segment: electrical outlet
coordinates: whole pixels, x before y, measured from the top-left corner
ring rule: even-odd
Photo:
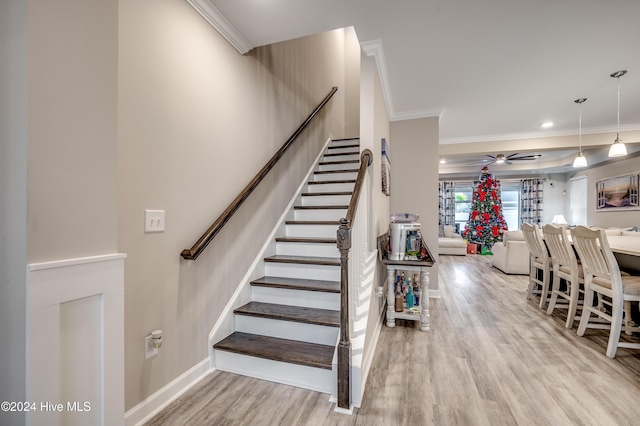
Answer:
[[[159,350],[158,348],[154,348],[151,344],[152,335],[147,335],[144,340],[145,344],[145,359],[148,359],[153,357],[157,355]]]
[[[145,210],[145,233],[160,232],[164,232],[165,228],[165,210]]]

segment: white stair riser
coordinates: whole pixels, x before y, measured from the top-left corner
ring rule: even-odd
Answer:
[[[320,171],[339,170],[349,170],[356,169],[360,166],[359,165],[358,163],[337,163],[333,164],[329,163],[331,164],[321,164],[318,166],[318,170]]]
[[[340,281],[340,270],[339,266],[318,265],[289,263],[271,262],[266,262],[265,267],[266,275],[268,276],[294,278],[309,278],[321,280]]]
[[[278,242],[276,245],[276,253],[279,255],[304,256],[330,257],[339,258],[340,254],[336,243],[319,243],[315,244],[311,243],[300,243]]]
[[[338,225],[286,225],[286,235],[290,237],[320,237],[335,238],[337,234]]]
[[[355,154],[347,153],[343,153],[345,154],[337,155],[323,156],[321,162],[327,162],[344,161],[359,160],[360,156],[359,152]],[[339,154],[337,153],[332,151],[331,154]]]
[[[344,153],[350,153],[357,152],[357,154],[354,154],[360,156],[359,147],[354,147],[346,145],[347,146],[341,147],[331,147],[333,148],[327,150],[326,152],[331,154]]]
[[[346,216],[347,209],[314,209],[312,210],[295,210],[294,216],[296,220],[331,220],[336,221]]]
[[[326,345],[335,345],[338,338],[339,328],[321,325],[308,324],[304,323],[241,315],[235,315],[235,331],[272,337]]]
[[[290,290],[278,288],[259,286],[252,286],[252,300],[256,302],[270,303],[315,308],[321,309],[340,310],[340,293],[335,293],[319,292],[300,290]]]
[[[214,350],[214,360],[216,369],[269,381],[280,383],[329,394],[336,395],[336,389],[337,385],[332,370],[328,370],[292,364],[285,363],[218,350]]]
[[[302,196],[302,206],[323,206],[334,205],[348,206],[351,199],[351,195],[319,195],[315,196]]]
[[[335,140],[331,141],[330,146],[339,146],[359,144],[359,139],[355,139]]]
[[[322,173],[318,174],[317,173],[313,175],[312,180],[316,182],[323,182],[339,180],[355,180],[357,177],[357,172],[343,172],[339,173],[330,173],[326,174]]]
[[[353,191],[354,183],[343,183],[323,184],[319,184],[315,185],[311,184],[307,185],[307,189],[305,192],[317,193],[320,192],[334,192]]]

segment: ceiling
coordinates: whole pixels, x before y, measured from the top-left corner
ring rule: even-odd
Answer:
[[[597,154],[614,140],[617,127],[617,83],[620,83],[620,128],[625,142],[640,142],[640,0],[399,0],[395,1],[381,0],[186,0],[222,16],[223,35],[242,52],[256,47],[353,25],[359,41],[366,49],[376,45],[375,59],[382,72],[390,121],[439,115],[441,155],[450,166],[441,166],[441,172],[457,162],[458,169],[489,154],[542,153],[541,162],[549,161],[557,167],[562,161],[566,170],[576,152],[580,108],[573,100],[583,97],[588,99],[582,106],[583,143]],[[609,77],[612,72],[625,69],[629,72],[619,79]],[[540,126],[550,120],[555,125],[547,130]]]

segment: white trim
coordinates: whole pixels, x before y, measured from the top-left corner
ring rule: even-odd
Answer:
[[[132,426],[142,425],[191,388],[209,374],[216,370],[211,369],[210,358],[206,358],[148,397],[129,410],[125,414],[125,426]]]
[[[96,390],[86,397],[92,408],[87,413],[86,422],[99,421],[103,424],[122,425],[124,421],[124,266],[125,254],[118,253],[106,255],[31,264],[26,267],[27,317],[26,344],[26,400],[38,403],[46,401],[66,404],[69,396],[89,388]],[[64,420],[65,412],[53,413],[37,410],[26,414],[26,424],[59,424]],[[65,365],[69,362],[79,363],[79,369],[72,388],[63,391]],[[78,317],[71,323],[63,320],[70,311]],[[79,321],[83,321],[83,327],[74,327]],[[92,371],[88,376],[82,375],[83,371]]]
[[[243,55],[252,49],[253,47],[244,37],[219,11],[212,3],[210,0],[186,0],[191,6],[233,46],[239,53]]]
[[[391,94],[390,81],[388,75],[386,62],[381,39],[362,42],[361,47],[364,53],[368,56],[373,56],[376,62],[378,72],[380,80],[383,96],[390,121],[399,121],[413,119],[433,117],[441,117],[444,111],[444,107],[437,107],[426,109],[410,111],[400,113],[396,112]]]
[[[62,267],[73,266],[92,263],[101,262],[126,258],[126,254],[120,253],[114,253],[116,254],[103,255],[79,258],[67,259],[63,260],[35,263],[27,265],[27,270],[28,272]]]

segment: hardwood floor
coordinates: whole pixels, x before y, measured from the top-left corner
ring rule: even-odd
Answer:
[[[420,332],[417,323],[399,321],[396,328],[383,327],[370,372],[362,405],[352,416],[336,413],[324,394],[216,371],[152,419],[147,425],[483,425],[640,425],[640,351],[620,347],[614,360],[605,357],[608,331],[588,329],[584,337],[577,337],[576,328],[564,328],[566,310],[556,310],[551,317],[538,308],[536,299],[525,300],[527,277],[504,274],[491,266],[491,256],[440,256],[440,299],[431,299],[431,332]]]

